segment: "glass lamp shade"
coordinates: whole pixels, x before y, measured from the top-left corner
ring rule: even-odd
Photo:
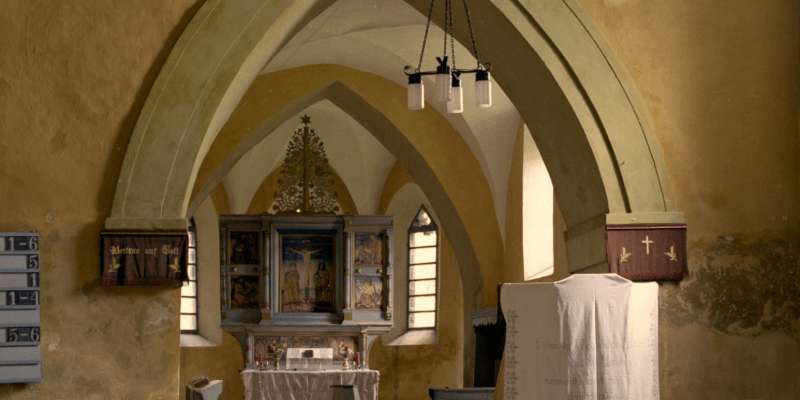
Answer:
[[[408,93],[408,110],[420,110],[424,109],[424,104],[425,100],[424,95],[424,87],[420,74],[413,74],[409,76]]]
[[[447,104],[447,113],[463,113],[463,95],[462,88],[460,83],[460,79],[454,76],[452,80],[452,85],[450,93],[450,98]]]
[[[476,107],[482,108],[486,108],[491,107],[491,83],[488,71],[479,71],[476,73],[475,94],[475,101]]]
[[[450,96],[451,85],[452,79],[449,71],[446,73],[436,73],[436,79],[434,96],[435,100],[441,101],[445,101],[449,100]]]

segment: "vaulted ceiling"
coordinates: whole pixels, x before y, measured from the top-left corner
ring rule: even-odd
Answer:
[[[381,76],[404,86],[408,83],[402,68],[407,65],[417,65],[427,18],[401,0],[339,0],[302,29],[271,61],[261,72],[265,74],[292,68],[320,64],[338,64]],[[491,189],[499,224],[503,233],[506,191],[515,135],[520,120],[519,115],[496,82],[493,83],[493,107],[486,109],[474,108],[474,88],[472,75],[464,78],[464,114],[446,114],[446,104],[432,99],[433,81],[425,79],[427,106],[438,110],[464,139],[483,170]],[[368,131],[329,101],[321,101],[300,113],[312,116],[312,126],[323,140],[332,166],[348,186],[360,213],[376,213],[382,185],[395,159]],[[243,212],[262,180],[282,163],[286,146],[292,133],[301,126],[299,117],[289,120],[242,158],[223,181],[229,194],[232,213]],[[443,31],[431,23],[422,70],[433,70],[436,56],[442,56]],[[455,42],[457,65],[462,68],[474,67],[477,61],[468,49]],[[492,43],[478,43],[479,49]],[[463,12],[459,6],[455,12]]]

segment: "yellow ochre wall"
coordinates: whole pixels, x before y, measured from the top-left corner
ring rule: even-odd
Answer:
[[[202,2],[194,0],[115,1],[105,0],[48,1],[12,0],[0,2],[0,207],[0,231],[33,231],[40,232],[42,357],[42,382],[25,384],[0,384],[0,399],[125,399],[130,400],[175,399],[179,384],[179,290],[158,288],[105,288],[100,286],[98,235],[111,208],[118,175],[131,133],[149,90],[176,41]]]
[[[379,370],[380,374],[379,400],[412,400],[428,398],[428,388],[433,387],[459,388],[463,386],[463,357],[464,349],[463,293],[459,265],[446,233],[440,226],[439,291],[439,325],[436,344],[420,345],[384,346],[382,338],[377,339],[370,349],[370,368]],[[401,163],[396,162],[388,174],[383,187],[379,204],[379,213],[386,213],[391,201],[406,184],[417,184]],[[402,221],[395,215],[395,260],[401,259],[405,261],[406,257],[399,257],[399,252],[407,250],[398,247],[397,242],[407,244],[407,240],[399,240],[398,235],[407,233],[398,231],[407,229],[411,221]],[[411,216],[418,211],[420,203],[403,205],[411,209]],[[394,324],[405,324],[404,320],[396,319]],[[400,303],[395,296],[395,304]],[[436,210],[427,209],[435,214]],[[400,265],[396,262],[396,269]],[[397,314],[406,315],[397,311]]]
[[[679,284],[660,284],[660,360],[662,399],[796,399],[800,391],[800,338],[798,289],[798,147],[797,90],[800,77],[800,4],[795,1],[766,1],[578,0],[620,59],[642,100],[665,157],[676,201],[689,226],[690,278]],[[99,286],[98,233],[109,213],[123,155],[143,102],[175,41],[203,1],[177,0],[74,0],[67,2],[35,0],[5,0],[0,3],[0,188],[0,231],[36,231],[41,234],[43,382],[0,386],[1,398],[172,399],[179,391],[178,290],[141,288],[106,289]]]
[[[800,79],[800,1],[733,2],[652,0],[578,0],[608,42],[634,83],[663,151],[678,208],[683,212],[688,226],[689,278],[680,283],[660,283],[659,300],[660,381],[661,399],[800,399],[800,268],[797,257],[799,208],[798,106]],[[505,280],[521,281],[521,174],[521,142],[518,137],[508,191]],[[554,225],[556,274],[536,281],[553,281],[564,277],[560,212],[555,206]]]
[[[800,79],[800,1],[768,1],[578,0],[614,50],[629,75],[645,107],[663,152],[678,207],[688,224],[689,279],[678,284],[660,283],[660,377],[662,399],[800,399],[800,279],[797,254],[800,215],[798,139],[798,107]]]

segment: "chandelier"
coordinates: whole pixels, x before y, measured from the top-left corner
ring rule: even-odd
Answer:
[[[460,78],[461,74],[475,73],[475,106],[481,108],[487,108],[491,106],[491,86],[490,77],[491,63],[485,63],[489,67],[484,69],[481,63],[476,44],[467,1],[463,0],[475,57],[477,61],[477,69],[457,69],[454,47],[452,14],[452,0],[445,0],[444,49],[442,57],[436,57],[439,64],[435,71],[421,71],[423,57],[435,0],[432,0],[428,16],[419,63],[416,69],[411,66],[406,66],[403,71],[408,77],[408,110],[423,110],[425,99],[422,75],[436,75],[434,99],[440,101],[447,101],[447,113],[463,113],[463,96]],[[449,35],[452,63],[452,68],[448,63],[447,49],[448,41]]]

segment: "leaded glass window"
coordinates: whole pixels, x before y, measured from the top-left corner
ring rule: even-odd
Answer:
[[[423,204],[408,229],[408,329],[432,329],[436,327],[437,320],[438,298],[438,228]]]
[[[184,282],[181,291],[181,310],[180,323],[181,333],[198,333],[198,313],[197,266],[197,249],[196,230],[193,221],[190,221],[188,232],[188,246],[187,263],[188,281]]]

